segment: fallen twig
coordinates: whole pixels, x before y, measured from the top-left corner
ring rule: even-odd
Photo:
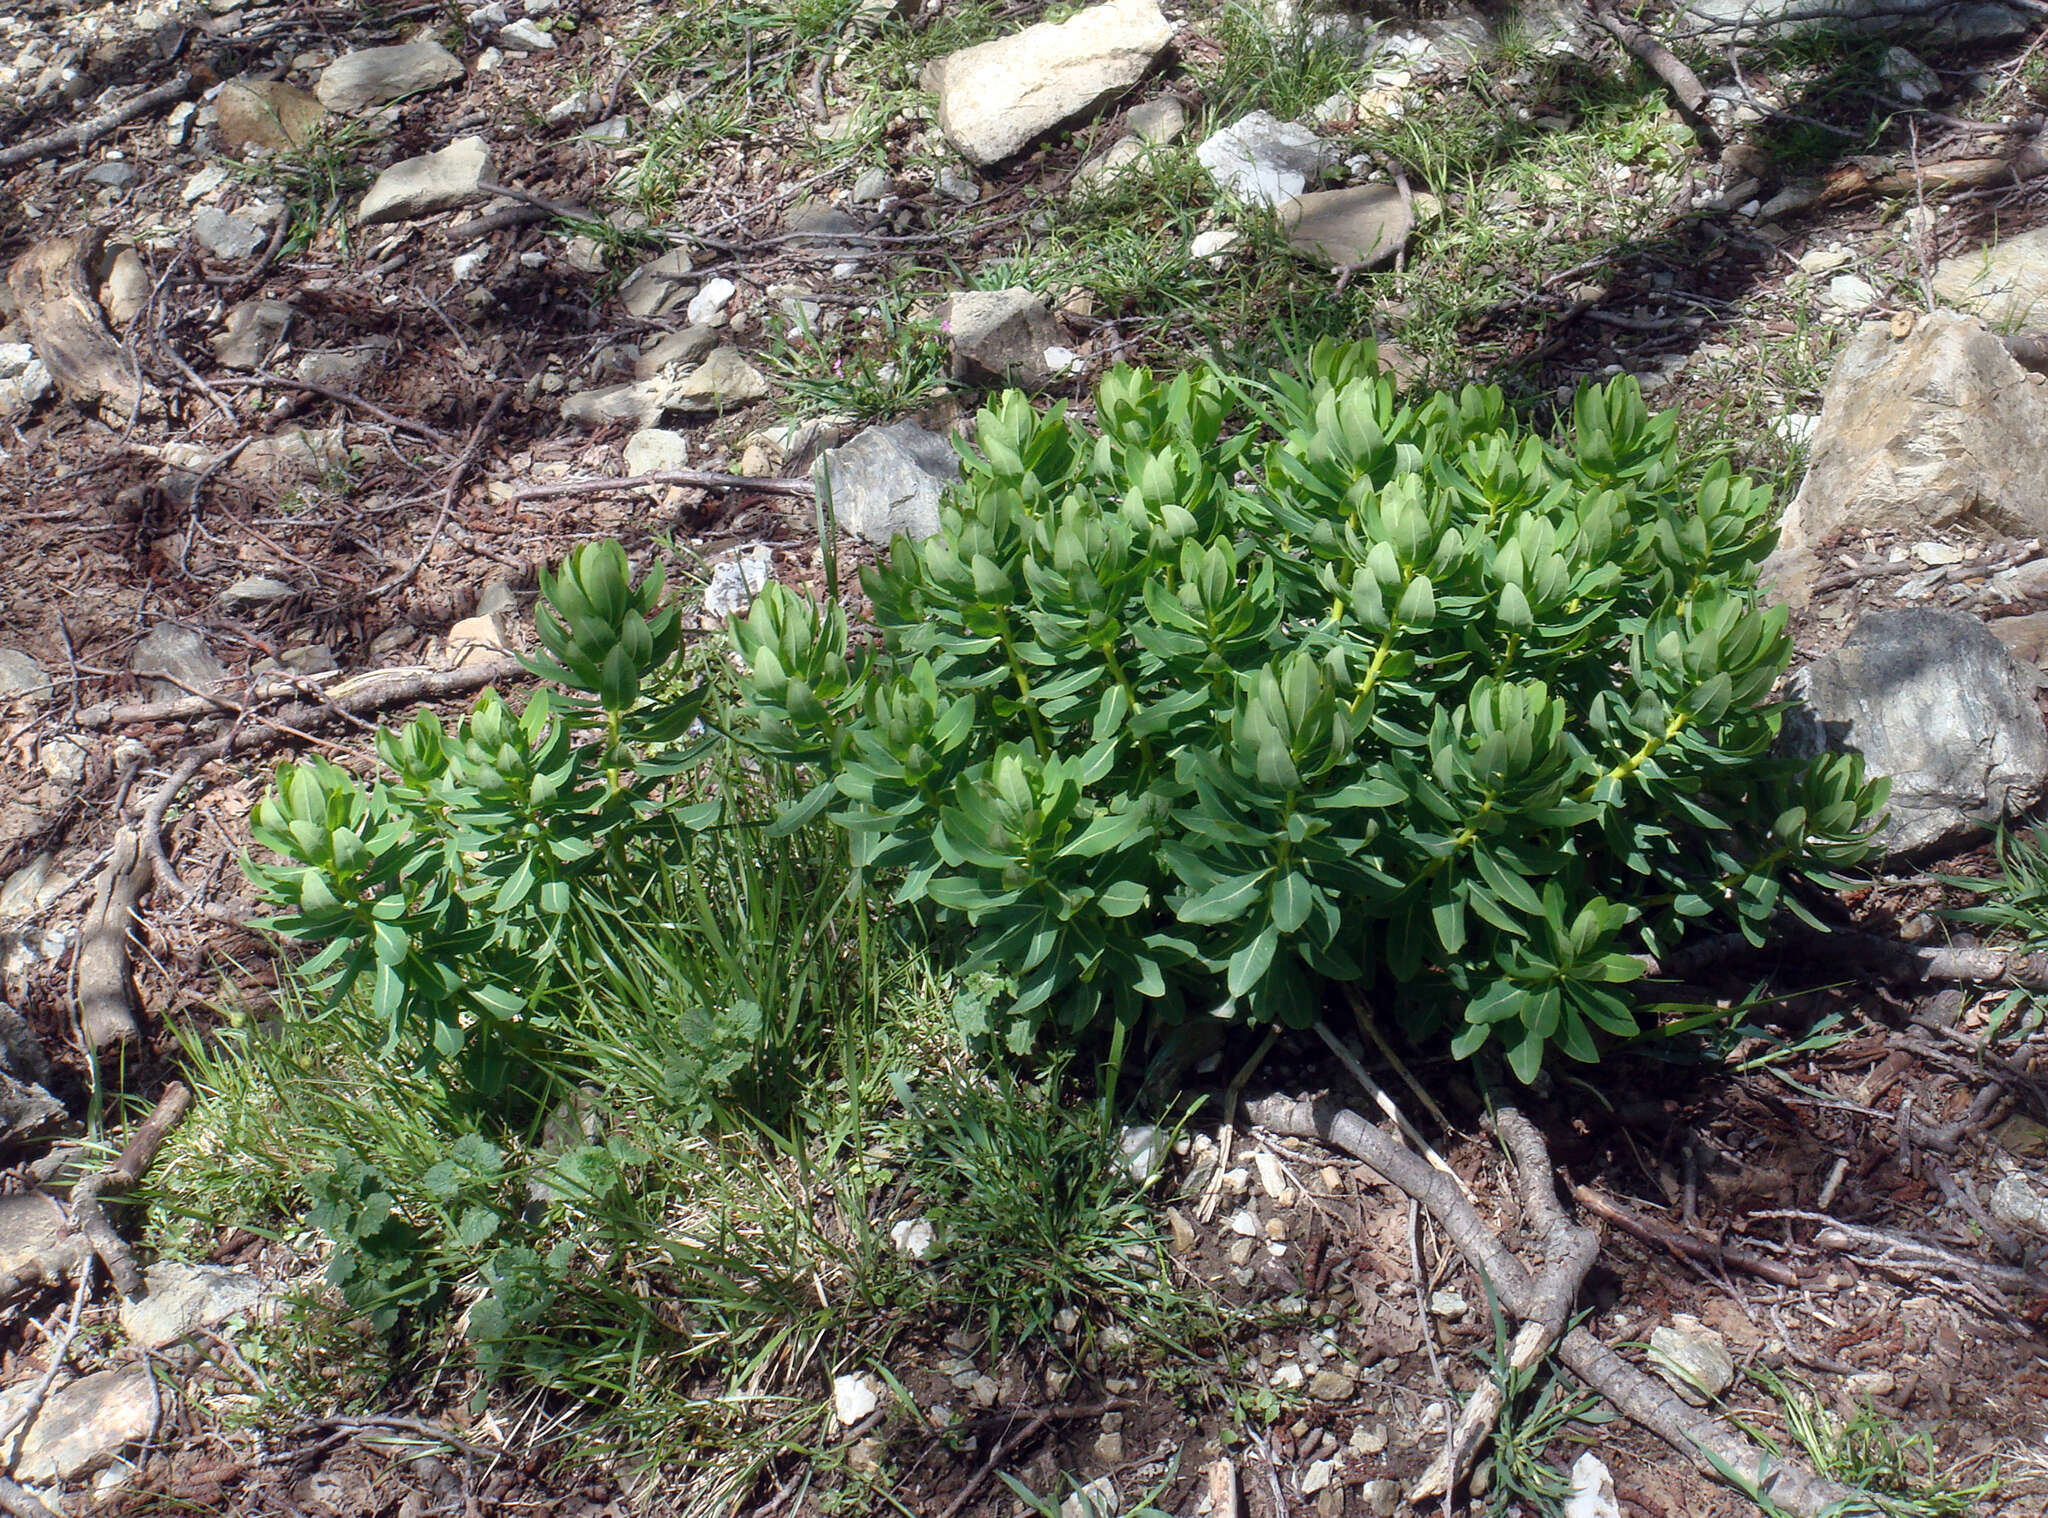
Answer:
[[[442,671],[412,667],[367,672],[351,678],[323,695],[322,704],[295,703],[280,710],[279,718],[301,726],[314,724],[331,709],[358,716],[410,700],[430,700],[470,692],[494,682],[524,676],[525,666],[511,657]],[[146,723],[177,722],[242,710],[237,704],[204,695],[165,701],[124,705],[104,703],[82,709],[76,718],[80,727],[95,729]]]
[[[106,1216],[102,1200],[131,1191],[151,1166],[165,1139],[191,1106],[191,1091],[181,1082],[173,1082],[163,1093],[149,1117],[135,1130],[112,1167],[77,1181],[71,1192],[71,1216],[74,1226],[85,1236],[124,1298],[133,1298],[143,1291],[143,1278],[130,1249]]]
[[[0,170],[7,170],[52,153],[75,150],[101,138],[140,116],[163,105],[186,98],[195,90],[197,81],[191,73],[181,73],[173,80],[85,122],[0,150]]]
[[[1695,73],[1644,27],[1617,14],[1609,0],[1592,0],[1588,7],[1589,18],[1659,79],[1669,90],[1681,115],[1709,153],[1718,153],[1723,144],[1705,114],[1708,95]]]
[[[1758,1211],[1753,1217],[1808,1222],[1819,1226],[1813,1241],[1815,1248],[1845,1252],[1877,1268],[1918,1282],[1932,1272],[1944,1272],[1964,1282],[1998,1291],[2033,1296],[2048,1296],[2048,1276],[2023,1268],[1972,1258],[1898,1230],[1847,1222],[1824,1213],[1793,1209]]]
[[[1737,1269],[1785,1287],[1798,1287],[1801,1281],[1795,1270],[1740,1249],[1704,1240],[1663,1225],[1582,1184],[1573,1189],[1573,1195],[1582,1207],[1635,1237],[1683,1258],[1718,1267]]]
[[[1796,1518],[1817,1518],[1833,1505],[1850,1501],[1856,1495],[1848,1488],[1765,1452],[1723,1421],[1684,1403],[1670,1390],[1615,1352],[1583,1326],[1564,1333],[1557,1350],[1564,1364],[1626,1416],[1686,1453],[1703,1473],[1765,1496]],[[1539,1320],[1549,1304],[1525,1268],[1448,1179],[1353,1112],[1323,1102],[1275,1096],[1252,1104],[1248,1112],[1262,1126],[1298,1137],[1312,1137],[1361,1159],[1388,1181],[1427,1207],[1470,1263],[1486,1277],[1504,1308],[1519,1320]]]
[[[90,1048],[97,1049],[140,1036],[129,969],[129,932],[138,902],[150,885],[153,865],[136,829],[122,828],[115,837],[111,859],[102,874],[74,958],[75,994],[82,1035]]]
[[[503,499],[509,504],[567,496],[632,490],[658,486],[679,486],[721,490],[753,490],[764,494],[809,497],[816,493],[811,479],[791,477],[754,477],[693,470],[659,471],[625,478],[590,477],[519,488]]]

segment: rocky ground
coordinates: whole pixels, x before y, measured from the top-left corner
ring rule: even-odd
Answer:
[[[1495,381],[1540,409],[1621,370],[1788,488],[1812,464],[1778,563],[1823,741],[1852,741],[1900,779],[1896,870],[1852,903],[1867,927],[1930,943],[1951,892],[1918,865],[1983,872],[1986,827],[2037,802],[2048,773],[2036,675],[2048,652],[2048,407],[2029,321],[2048,284],[2039,16],[2019,3],[1940,7],[1854,58],[1765,41],[1739,8],[1687,7],[1675,110],[1623,52],[1635,23],[1566,5],[1319,18],[1316,47],[1272,48],[1288,20],[1138,0],[1093,9],[863,3],[756,12],[538,0],[383,9],[219,1],[134,7],[25,4],[0,19],[0,722],[0,970],[13,1190],[0,1217],[0,1275],[12,1281],[0,1426],[30,1414],[8,1469],[48,1501],[245,1512],[628,1511],[669,1499],[521,1455],[522,1423],[493,1411],[424,1455],[403,1388],[374,1416],[252,1434],[229,1415],[239,1356],[218,1326],[318,1264],[253,1236],[222,1238],[212,1260],[151,1264],[147,1294],[121,1308],[64,1294],[83,1248],[62,1223],[90,1043],[125,1051],[120,1088],[153,1101],[177,1072],[178,1038],[272,981],[234,866],[268,759],[312,746],[364,766],[376,718],[516,678],[537,570],[606,533],[695,569],[707,627],[772,577],[819,588],[902,531],[927,535],[979,393],[1006,382],[1077,402],[1109,364],[1268,350],[1273,332],[1375,334],[1411,382]],[[1875,991],[1812,993],[1843,1034],[1709,1078],[1645,1065],[1638,1100],[1554,1093],[1541,1126],[1606,1244],[1590,1297],[1603,1339],[1654,1344],[1713,1381],[1760,1363],[1929,1436],[1961,1477],[2001,1472],[2000,1512],[2042,1510],[2039,1178],[2048,1136],[2033,1039],[1979,1053],[1998,1002],[1919,982],[1920,965]],[[1046,1493],[1064,1472],[1177,1513],[1391,1513],[1430,1461],[1496,1341],[1483,1283],[1373,1170],[1306,1140],[1241,1134],[1227,1157],[1214,1127],[1188,1136],[1160,1183],[1184,1269],[1253,1315],[1239,1344],[1266,1412],[1247,1443],[1243,1410],[1096,1359],[1079,1385],[1049,1352],[988,1364],[964,1341],[898,1371],[919,1405],[961,1409],[969,1434],[914,1450],[871,1437],[860,1386],[841,1389],[849,1460],[896,1461],[898,1500],[925,1514],[1017,1510],[988,1477],[998,1459]],[[1752,1510],[1639,1428],[1596,1427],[1582,1516]],[[1474,1137],[1446,1155],[1505,1235],[1527,1227],[1495,1150]],[[1277,1091],[1333,1085],[1328,1068],[1279,1060],[1259,1077]],[[1783,1411],[1750,1387],[1743,1408],[1781,1434]],[[1755,964],[1702,974],[1736,997]]]

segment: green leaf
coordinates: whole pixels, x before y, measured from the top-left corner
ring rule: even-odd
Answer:
[[[1272,891],[1270,911],[1274,926],[1283,934],[1292,934],[1302,927],[1316,898],[1316,892],[1306,876],[1297,870],[1288,872],[1275,882]]]
[[[1278,930],[1270,924],[1233,954],[1228,963],[1226,985],[1233,996],[1244,996],[1264,978],[1272,962],[1279,940]]]
[[[1176,909],[1176,917],[1184,924],[1199,926],[1235,922],[1258,902],[1263,885],[1272,872],[1269,867],[1228,877],[1184,900]]]

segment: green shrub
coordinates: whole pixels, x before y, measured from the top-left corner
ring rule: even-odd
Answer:
[[[333,1004],[368,977],[371,1014],[386,1026],[388,1048],[420,1064],[457,1064],[467,1087],[487,1097],[521,1081],[544,1046],[555,1001],[576,994],[581,965],[575,922],[679,850],[678,837],[727,815],[716,798],[675,813],[666,784],[704,751],[677,745],[705,703],[701,686],[676,696],[664,690],[681,641],[678,611],[661,605],[660,570],[631,585],[625,553],[615,541],[579,549],[558,578],[543,576],[537,628],[550,657],[528,661],[573,694],[538,693],[518,714],[488,690],[451,735],[430,712],[376,740],[390,777],[366,785],[325,759],[282,764],[252,820],[252,837],[285,862],[245,864],[265,902],[280,912],[266,924],[285,937],[322,946],[298,973]]]
[[[1582,1061],[1639,1029],[1620,988],[1695,923],[1719,917],[1754,937],[1792,898],[1784,882],[1858,860],[1884,794],[1852,758],[1795,763],[1772,755],[1780,713],[1769,698],[1790,654],[1783,610],[1759,605],[1754,570],[1776,537],[1766,495],[1722,466],[1683,468],[1669,416],[1651,417],[1629,379],[1582,392],[1566,446],[1530,435],[1487,388],[1400,404],[1368,344],[1311,352],[1303,376],[1256,382],[1118,371],[1100,385],[1093,437],[1059,407],[1041,414],[1013,392],[986,408],[939,534],[864,575],[881,646],[850,651],[845,615],[773,586],[732,630],[743,663],[747,742],[817,778],[790,823],[826,812],[853,835],[857,865],[892,876],[900,902],[930,902],[968,927],[968,966],[1012,981],[1004,1032],[1021,1052],[1042,1030],[1221,1009],[1255,1021],[1313,1022],[1325,981],[1379,982],[1417,1033],[1448,1032],[1460,1057],[1495,1042],[1525,1080],[1553,1046]]]

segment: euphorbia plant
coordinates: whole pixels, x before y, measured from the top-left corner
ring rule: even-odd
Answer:
[[[843,613],[772,586],[734,631],[757,748],[816,777],[802,813],[825,811],[856,837],[859,863],[965,923],[971,964],[1012,981],[1008,1034],[1020,1050],[1049,1022],[1078,1031],[1100,1018],[1223,1010],[1257,1021],[1312,1022],[1324,982],[1371,980],[1418,1034],[1443,1029],[1461,1057],[1495,1042],[1524,1079],[1553,1047],[1584,1061],[1638,1027],[1621,987],[1696,922],[1715,918],[1753,934],[1796,897],[1784,885],[1858,860],[1884,794],[1851,757],[1777,758],[1772,690],[1790,655],[1783,610],[1760,604],[1754,572],[1776,536],[1766,494],[1722,465],[1684,467],[1670,416],[1650,416],[1629,379],[1581,392],[1568,436],[1555,446],[1517,423],[1491,388],[1400,402],[1369,346],[1320,346],[1297,375],[1251,382],[1117,370],[1099,386],[1093,436],[1059,406],[1041,414],[1013,391],[984,410],[938,533],[864,574],[881,646],[851,654]]]

